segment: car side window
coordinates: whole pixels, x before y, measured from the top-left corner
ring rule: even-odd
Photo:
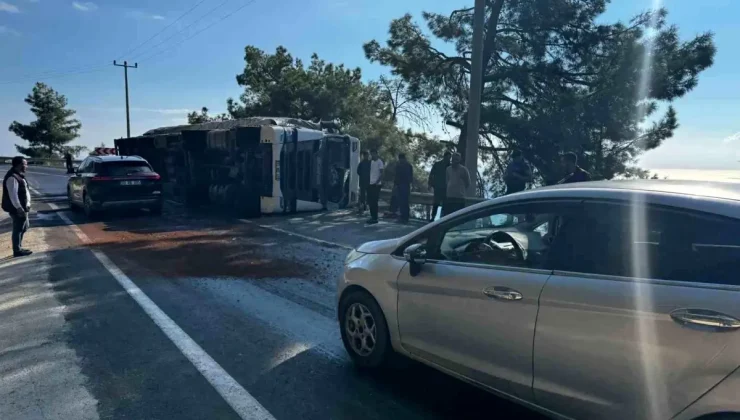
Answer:
[[[740,268],[740,221],[639,204],[586,203],[583,222],[569,227],[552,247],[558,247],[555,269],[585,273],[705,283],[740,285],[737,273]]]
[[[86,173],[86,171],[89,165],[90,161],[90,159],[85,159],[80,165],[78,168],[78,172],[82,173]]]
[[[437,254],[441,260],[489,265],[533,268],[546,268],[552,237],[548,230],[549,226],[561,220],[573,218],[579,206],[575,203],[553,202],[537,202],[539,203],[517,204],[501,206],[489,211],[464,217],[454,222],[441,234]]]

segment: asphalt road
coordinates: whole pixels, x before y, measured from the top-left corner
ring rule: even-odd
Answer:
[[[125,419],[358,419],[536,418],[532,413],[417,363],[382,374],[361,373],[352,366],[342,346],[335,315],[334,281],[340,273],[346,250],[309,240],[310,230],[295,237],[253,224],[204,215],[187,215],[174,207],[158,218],[148,214],[112,215],[93,222],[66,207],[66,174],[56,169],[31,167],[27,176],[34,193],[31,245],[37,251],[31,259],[0,260],[0,278],[13,279],[0,281],[0,324],[6,323],[11,315],[27,321],[14,327],[15,342],[0,340],[0,370],[4,385],[0,387],[1,419],[84,418]],[[278,224],[275,218],[259,223],[265,226]],[[0,225],[0,233],[7,235],[7,223]],[[39,369],[53,364],[54,370]]]

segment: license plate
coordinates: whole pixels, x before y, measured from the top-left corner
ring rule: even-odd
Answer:
[[[141,180],[126,180],[120,182],[120,185],[125,186],[141,185],[142,184]]]

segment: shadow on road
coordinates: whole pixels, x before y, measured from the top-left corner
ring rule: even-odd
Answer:
[[[65,336],[68,345],[74,349],[81,363],[82,372],[88,379],[86,386],[98,401],[99,418],[163,418],[191,419],[212,418],[237,420],[238,417],[192,365],[117,283],[88,250],[77,248],[50,252],[51,267],[49,277],[55,296],[65,306],[64,317],[66,321]]]
[[[423,365],[409,360],[404,362],[401,367],[369,372],[356,369],[349,360],[337,366],[337,361],[328,360],[317,352],[309,350],[301,353],[266,372],[252,387],[256,397],[269,395],[270,384],[278,383],[285,389],[307,401],[321,401],[320,405],[314,409],[312,418],[358,419],[363,418],[394,419],[501,419],[544,420],[538,414]],[[277,418],[291,418],[293,407],[287,407],[278,400],[264,398],[266,406]],[[313,375],[305,376],[302,372],[311,372],[321,376],[321,385],[317,386]]]

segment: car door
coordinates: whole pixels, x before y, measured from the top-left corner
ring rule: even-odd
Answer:
[[[82,203],[82,192],[84,181],[84,174],[91,162],[90,158],[86,158],[80,165],[75,173],[70,177],[69,181],[70,193],[72,200],[76,203]]]
[[[398,320],[402,345],[413,355],[497,390],[527,400],[532,400],[532,346],[540,293],[551,272],[543,268],[548,250],[547,229],[542,229],[542,224],[579,204],[553,201],[501,205],[462,215],[438,227],[425,243],[428,258],[418,273],[411,274],[409,263],[399,274]],[[514,241],[522,252],[516,252]]]
[[[534,346],[534,391],[537,404],[573,418],[634,419],[669,419],[688,406],[738,367],[740,359],[740,226],[737,219],[728,219],[641,203],[586,202],[583,220],[560,233],[552,244],[555,271],[542,292]]]

